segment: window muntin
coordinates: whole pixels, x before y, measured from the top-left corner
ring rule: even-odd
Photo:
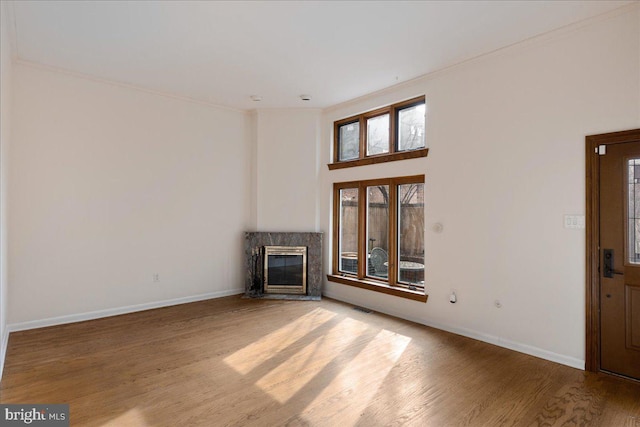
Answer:
[[[333,274],[337,280],[341,277],[352,277],[352,280],[367,286],[378,284],[391,288],[402,290],[423,291],[424,285],[424,175],[390,178],[334,184],[334,219]],[[357,215],[346,215],[348,202],[356,195],[357,188]],[[346,244],[348,237],[355,229],[357,233],[357,243]],[[345,249],[357,247],[354,255],[358,262],[349,264],[349,259],[354,257],[353,251]],[[349,204],[351,208],[355,207],[353,202]],[[341,279],[340,283],[350,282]]]
[[[425,116],[426,108],[425,97],[422,96],[334,122],[334,163],[328,165],[330,169],[355,166],[427,156],[427,151],[425,141],[426,123]]]

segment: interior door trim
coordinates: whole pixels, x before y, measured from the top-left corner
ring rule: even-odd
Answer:
[[[585,213],[586,241],[586,304],[585,310],[586,316],[586,329],[585,370],[593,372],[600,372],[600,315],[599,308],[600,304],[599,281],[599,243],[600,227],[599,197],[600,191],[599,184],[600,174],[597,150],[599,146],[640,141],[640,129],[631,130],[587,136],[585,157],[586,165],[586,209]]]

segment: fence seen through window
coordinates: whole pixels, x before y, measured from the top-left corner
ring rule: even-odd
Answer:
[[[371,280],[392,286],[415,290],[424,289],[424,175],[416,176],[334,184],[334,212],[336,213],[334,225],[334,236],[338,239],[334,247],[334,274],[365,280]]]

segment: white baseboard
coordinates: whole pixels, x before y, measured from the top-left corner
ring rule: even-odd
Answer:
[[[130,313],[152,309],[211,299],[240,294],[244,293],[244,288],[238,288],[191,296],[161,301],[140,304],[77,314],[56,317],[24,322],[8,324],[6,338],[8,341],[9,332],[14,332],[72,323],[90,320]]]
[[[0,344],[1,345],[0,350],[0,381],[2,380],[2,376],[4,368],[4,364],[6,356],[6,354],[8,346],[9,334],[9,330],[6,326],[2,334],[2,341]]]
[[[585,361],[583,360],[560,354],[549,351],[525,344],[508,340],[466,328],[457,327],[408,316],[404,313],[399,313],[378,307],[366,307],[368,308],[383,313],[437,329],[474,339],[529,355],[554,362],[581,370],[585,370]],[[356,301],[352,301],[348,298],[334,294],[330,292],[323,292],[323,296],[356,305],[361,305]]]
[[[11,324],[6,327],[4,332],[0,350],[0,380],[2,375],[10,331],[14,332],[45,327],[84,321],[175,305],[241,294],[245,289],[231,289],[223,291],[142,304],[64,316]],[[467,337],[540,358],[582,370],[585,370],[585,361],[556,353],[525,344],[504,339],[477,331],[428,321],[377,307],[368,307],[376,311],[455,334]],[[359,305],[358,301],[351,301],[347,298],[333,294],[329,292],[323,292],[327,297],[352,304]]]

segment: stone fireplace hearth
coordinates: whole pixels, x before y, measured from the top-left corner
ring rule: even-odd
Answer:
[[[245,232],[245,239],[245,297],[256,298],[304,300],[320,300],[322,283],[322,241],[323,233],[309,232]],[[306,289],[304,294],[296,293],[270,293],[264,291],[264,247],[306,247]],[[255,280],[256,272],[261,280]]]

